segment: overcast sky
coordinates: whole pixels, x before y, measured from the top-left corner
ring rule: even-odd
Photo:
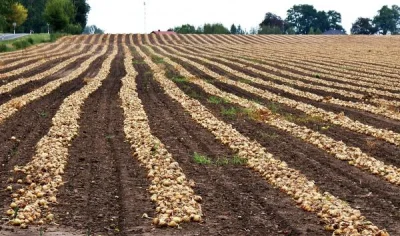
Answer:
[[[197,26],[207,23],[222,23],[229,28],[232,24],[241,25],[243,29],[250,30],[251,27],[256,27],[263,19],[266,12],[272,12],[286,19],[286,11],[296,4],[311,4],[318,10],[336,10],[342,14],[342,24],[349,33],[352,23],[359,17],[373,17],[380,8],[384,5],[400,4],[400,0],[334,0],[330,1],[322,0],[276,0],[272,1],[262,0],[145,0],[146,4],[146,33],[150,32],[154,30],[166,30],[173,27],[188,23]],[[91,7],[88,23],[90,25],[94,24],[103,29],[108,33],[144,33],[144,0],[87,0]]]

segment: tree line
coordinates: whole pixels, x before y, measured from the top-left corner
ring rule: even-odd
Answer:
[[[294,6],[287,10],[287,17],[284,19],[273,13],[269,12],[265,14],[264,18],[257,28],[253,28],[248,31],[234,24],[231,26],[230,30],[220,23],[212,24],[204,24],[204,26],[197,27],[187,24],[173,28],[175,32],[183,34],[321,34],[328,31],[333,30],[337,33],[341,33],[345,34],[346,32],[341,24],[342,20],[341,14],[335,10],[323,11],[319,11],[311,5],[306,4],[294,5]],[[372,19],[368,18],[358,18],[353,24],[351,30],[351,34],[383,34],[385,35],[389,33],[394,34],[400,34],[400,7],[396,5],[390,7],[385,5],[378,11],[376,16]]]
[[[13,23],[17,24],[16,25],[17,32],[23,32],[27,33],[31,32],[40,33],[45,33],[49,30],[52,32],[58,32],[72,34],[80,34],[83,32],[90,32],[94,27],[96,33],[102,33],[102,30],[94,26],[87,27],[87,17],[90,10],[90,7],[86,0],[1,0],[0,9],[0,32],[5,32],[10,31],[14,27]]]

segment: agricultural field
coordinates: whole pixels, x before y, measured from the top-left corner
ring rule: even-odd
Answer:
[[[360,36],[278,36],[256,35],[105,35],[66,36],[53,43],[43,44],[25,50],[0,54],[0,206],[1,212],[0,235],[381,235],[400,235],[400,42],[398,37]]]

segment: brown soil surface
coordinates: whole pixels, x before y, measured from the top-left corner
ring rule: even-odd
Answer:
[[[233,117],[222,115],[221,110],[226,109],[233,108],[240,109],[236,106],[231,104],[212,104],[207,101],[208,95],[195,85],[188,83],[176,83],[180,88],[190,95],[196,94],[196,98],[205,106],[217,117],[232,125],[237,130],[246,136],[261,143],[271,153],[276,157],[288,163],[288,165],[300,171],[310,179],[315,181],[316,185],[320,188],[322,192],[327,191],[343,200],[347,201],[354,208],[359,209],[368,218],[380,227],[385,228],[394,235],[400,234],[400,215],[398,211],[400,204],[399,187],[391,185],[377,177],[349,165],[345,162],[339,160],[319,149],[302,141],[290,136],[286,133],[269,126],[262,122],[255,121],[244,115],[240,115]]]
[[[35,90],[36,89],[54,80],[60,79],[61,78],[69,74],[72,70],[76,69],[79,65],[89,58],[91,56],[87,56],[85,57],[77,60],[70,65],[54,74],[50,76],[44,78],[38,81],[35,81],[29,82],[25,84],[14,89],[7,93],[0,94],[0,105],[3,104],[12,99],[18,97]]]
[[[52,118],[55,114],[65,98],[84,86],[83,78],[90,77],[94,77],[97,73],[99,67],[106,56],[103,56],[92,63],[89,69],[83,73],[76,79],[66,83],[48,95],[42,98],[32,102],[24,107],[17,113],[6,120],[0,126],[0,139],[2,144],[0,148],[0,164],[0,189],[4,189],[7,185],[7,179],[13,175],[10,172],[15,165],[24,165],[30,161],[35,151],[35,145],[48,131],[52,124]],[[0,191],[0,211],[4,212],[11,200],[8,192]],[[11,140],[12,135],[16,137],[18,142]],[[0,235],[3,233],[0,230]]]
[[[388,164],[390,164],[400,167],[400,162],[399,158],[400,152],[400,147],[386,142],[368,135],[360,134],[318,119],[311,118],[305,113],[281,104],[276,103],[246,91],[238,87],[225,84],[214,79],[198,69],[176,58],[170,58],[174,61],[182,66],[193,74],[198,75],[198,77],[212,82],[215,86],[223,91],[231,93],[250,100],[257,101],[275,112],[280,114],[296,124],[306,126],[309,128],[322,133],[337,140],[341,140],[348,145],[359,147],[362,151],[367,153]],[[239,78],[229,75],[228,77],[237,81]],[[217,72],[224,73],[216,69]],[[322,127],[330,127],[327,129]],[[159,53],[161,51],[155,50]]]
[[[117,235],[127,235],[136,234],[151,225],[149,220],[142,218],[144,212],[150,215],[154,212],[147,189],[149,185],[144,168],[140,166],[133,156],[130,146],[125,140],[125,135],[123,131],[123,112],[118,94],[121,84],[121,79],[126,74],[123,64],[123,54],[120,47],[118,56],[112,63],[112,68],[109,75],[99,90],[92,94],[85,103],[82,112],[79,135],[71,145],[69,162],[64,177],[68,181],[60,190],[59,204],[54,211],[60,217],[56,220],[63,225],[79,230],[83,233],[89,231],[96,234]]]
[[[302,97],[297,96],[283,91],[262,85],[257,84],[249,82],[252,86],[269,91],[276,94],[298,101],[310,104],[317,107],[330,111],[338,113],[343,112],[350,118],[375,127],[380,128],[392,130],[395,132],[400,132],[400,121],[392,120],[382,116],[346,107],[315,101]],[[197,59],[189,58],[193,61],[207,66],[211,70],[217,73],[222,74],[232,79],[239,80],[240,78],[217,67],[201,61]],[[321,91],[320,95],[325,97],[333,95],[327,92]],[[244,69],[234,65],[231,65],[232,68],[239,71]],[[221,63],[224,64],[229,65],[229,63]],[[213,61],[217,61],[217,59],[213,59]],[[252,74],[245,72],[248,74]]]
[[[327,235],[328,232],[323,231],[322,227],[315,227],[319,220],[313,215],[308,214],[295,207],[291,199],[270,186],[261,178],[243,166],[230,164],[219,166],[215,164],[201,165],[194,162],[193,157],[194,152],[207,156],[215,162],[219,158],[226,157],[231,159],[234,154],[229,148],[215,141],[214,136],[191,119],[181,106],[169,98],[147,72],[149,68],[145,65],[135,65],[140,74],[137,78],[139,96],[143,102],[144,108],[150,120],[150,124],[153,134],[159,138],[167,147],[169,151],[180,164],[188,178],[196,180],[197,185],[194,191],[203,197],[202,209],[205,215],[205,223],[197,225],[196,224],[184,225],[180,235],[266,235]],[[154,233],[163,234],[163,229],[157,229]]]
[[[0,81],[0,86],[12,81],[25,77],[29,77],[43,72],[49,69],[50,68],[55,66],[72,57],[80,55],[84,52],[88,50],[92,46],[86,46],[83,51],[78,51],[75,53],[65,58],[51,59],[41,65],[38,66],[30,70],[17,75],[6,77],[8,78],[2,79]],[[30,64],[32,64],[28,62],[8,69],[4,69],[4,71],[0,73],[4,73],[21,68],[22,68]],[[35,60],[35,61],[31,63],[34,63],[40,60]]]

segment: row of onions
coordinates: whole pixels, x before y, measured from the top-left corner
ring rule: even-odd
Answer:
[[[288,85],[280,84],[265,80],[260,77],[254,77],[236,70],[223,64],[213,61],[213,58],[218,57],[218,60],[232,64],[241,67],[246,67],[246,65],[232,61],[228,59],[225,59],[221,56],[217,54],[203,52],[200,57],[198,52],[196,53],[191,50],[185,49],[181,47],[180,49],[188,56],[192,57],[194,56],[198,59],[217,66],[225,71],[236,75],[241,78],[246,79],[256,84],[262,85],[278,89],[296,96],[303,97],[312,100],[340,106],[352,108],[387,117],[396,120],[400,120],[400,113],[395,111],[389,110],[384,107],[379,107],[361,102],[344,101],[333,97],[326,97],[294,88]],[[309,84],[299,81],[285,78],[263,71],[248,66],[246,69],[276,81],[288,83],[308,88],[318,88],[318,86]],[[281,71],[280,71],[282,73],[286,73]]]
[[[60,55],[60,49],[62,53],[69,52],[75,45],[69,45],[69,50],[62,50],[63,47],[68,44],[63,43],[59,43],[45,52],[36,52],[32,54],[27,54],[20,56],[13,57],[7,60],[0,58],[0,62],[2,65],[0,69],[5,69],[18,66],[18,65],[22,65],[27,60],[35,60],[44,59],[50,57],[54,55]],[[13,60],[13,62],[9,63],[8,64],[8,60]]]
[[[201,197],[195,194],[192,188],[195,184],[193,180],[188,180],[179,165],[167,150],[164,144],[156,137],[151,134],[148,119],[140,99],[136,90],[137,86],[135,80],[137,73],[134,69],[132,63],[132,57],[127,47],[124,47],[125,57],[124,62],[127,74],[122,80],[122,86],[119,94],[122,101],[122,107],[124,111],[124,129],[126,137],[130,144],[135,156],[139,161],[147,170],[151,184],[148,189],[151,195],[151,199],[156,205],[156,210],[157,214],[153,219],[153,224],[160,226],[178,227],[183,222],[188,222],[193,221],[197,222],[201,221],[202,216],[201,205],[200,206]]]
[[[299,110],[311,116],[316,117],[320,117],[325,121],[337,125],[341,126],[352,131],[373,136],[377,138],[381,139],[398,146],[400,145],[400,134],[394,132],[390,130],[383,129],[379,129],[369,125],[353,120],[341,113],[336,113],[323,110],[325,109],[318,108],[312,105],[291,99],[269,92],[269,91],[260,89],[243,82],[231,80],[221,75],[217,78],[222,82],[239,87],[247,91],[256,95],[275,102],[286,105],[297,110]],[[180,52],[171,47],[167,47],[177,56],[182,55],[181,60],[184,57],[185,62],[194,63],[190,60],[186,59],[186,57],[206,61],[212,65],[219,66],[219,65],[209,60],[204,59],[193,55],[188,56],[184,53]],[[237,74],[233,71],[230,71],[235,74],[239,76],[242,74]]]
[[[78,122],[83,104],[90,94],[97,90],[102,85],[102,81],[106,79],[111,67],[111,63],[119,52],[114,44],[111,55],[104,61],[95,79],[88,80],[86,85],[81,89],[72,94],[65,99],[52,119],[52,126],[46,135],[37,143],[35,153],[30,162],[24,166],[14,168],[14,173],[21,173],[27,176],[23,179],[18,179],[14,185],[9,186],[12,190],[16,187],[12,194],[12,202],[6,214],[17,216],[9,222],[16,226],[20,225],[23,229],[29,224],[38,224],[49,223],[54,220],[54,216],[51,212],[51,204],[57,203],[57,196],[58,188],[63,185],[63,180],[62,176],[66,165],[68,161],[68,149],[73,139],[78,133],[79,126]],[[89,67],[91,62],[106,52],[108,48],[104,47],[102,54],[94,56],[89,60],[83,63],[78,70],[69,75],[69,80],[75,78]],[[15,207],[20,210],[14,212]]]
[[[75,36],[70,36],[68,37],[64,37],[59,40],[56,42],[45,44],[38,44],[29,48],[25,50],[19,50],[11,52],[1,53],[0,56],[0,60],[2,61],[6,61],[11,59],[22,58],[25,56],[39,55],[60,44],[65,44],[72,43],[72,39],[77,37]]]
[[[27,65],[23,65],[24,62],[19,61],[19,62],[22,66],[17,69],[12,70],[6,73],[0,74],[0,79],[6,79],[12,76],[15,76],[34,69],[44,65],[48,63],[52,60],[60,60],[65,59],[81,51],[83,51],[84,45],[79,45],[77,48],[77,45],[71,45],[64,49],[61,54],[59,53],[55,53],[55,55],[50,55],[50,57],[48,58],[43,58],[34,63]],[[27,58],[22,59],[27,61]]]
[[[354,235],[358,234],[369,235],[389,235],[386,231],[380,229],[362,216],[359,210],[353,209],[346,203],[335,197],[329,193],[321,193],[315,184],[298,171],[288,167],[286,163],[276,159],[269,153],[258,143],[247,138],[227,124],[219,120],[215,117],[198,101],[186,95],[170,80],[165,77],[165,70],[152,62],[153,61],[136,46],[135,48],[154,72],[154,79],[159,82],[168,96],[180,103],[185,110],[189,113],[194,120],[208,130],[222,143],[227,145],[233,150],[237,152],[240,157],[248,160],[247,165],[262,176],[272,185],[280,189],[294,199],[304,210],[313,212],[319,215],[329,229],[336,229],[333,234],[342,235]]]
[[[80,65],[80,67],[72,72],[66,76],[57,80],[52,81],[37,89],[33,91],[23,95],[19,97],[14,98],[0,106],[0,124],[6,119],[17,112],[23,107],[29,103],[40,98],[49,94],[58,88],[63,84],[67,82],[71,81],[75,79],[83,72],[88,69],[90,64],[98,58],[106,53],[107,49],[108,48],[104,47],[100,53],[94,55]]]
[[[265,54],[263,55],[258,51],[262,51],[266,53],[270,53],[268,59],[271,59],[271,62],[280,62],[284,65],[299,66],[298,71],[311,74],[309,70],[312,70],[327,78],[341,81],[346,82],[351,82],[356,83],[360,85],[368,87],[385,89],[390,90],[394,88],[390,86],[399,84],[399,81],[387,80],[388,75],[392,76],[393,72],[389,73],[385,73],[382,75],[369,74],[365,71],[355,71],[334,67],[337,65],[328,63],[324,64],[317,64],[318,60],[316,59],[310,59],[297,55],[292,57],[288,55],[282,54],[278,54],[272,50],[267,49],[269,48],[255,46],[251,47],[241,46],[240,50],[244,49],[248,52],[252,51],[252,52],[256,51],[253,56],[261,57],[265,58]],[[233,49],[232,47],[229,48]]]
[[[393,86],[396,86],[397,83],[381,80],[388,83],[387,85],[379,84],[379,82],[367,82],[359,80],[355,81],[354,79],[343,78],[347,74],[343,75],[331,74],[335,72],[330,69],[325,70],[319,69],[315,72],[315,66],[306,66],[297,62],[286,62],[291,58],[283,58],[280,56],[276,56],[271,55],[265,56],[265,54],[258,53],[251,49],[247,49],[242,47],[227,47],[226,48],[212,49],[208,48],[207,52],[219,52],[219,55],[232,57],[233,56],[242,62],[253,64],[272,71],[278,71],[277,66],[287,68],[287,70],[279,70],[279,72],[290,77],[291,77],[314,83],[322,84],[329,87],[320,86],[323,90],[323,87],[330,89],[332,87],[336,87],[354,90],[354,91],[350,93],[345,90],[333,89],[335,90],[326,91],[340,94],[344,96],[352,97],[362,99],[364,95],[355,93],[355,91],[360,91],[377,96],[377,95],[390,97],[399,98],[398,94],[384,90],[391,90],[396,91]],[[323,80],[315,78],[316,74],[325,78],[341,81],[342,82],[336,82],[327,80]],[[289,72],[288,70],[300,72],[301,74],[305,74],[308,76],[301,76],[301,75]],[[348,83],[356,83],[363,86],[356,86]],[[204,48],[200,48],[200,50],[204,50]],[[318,89],[318,86],[314,87]]]
[[[0,86],[0,94],[7,93],[20,86],[28,83],[34,81],[38,81],[46,78],[64,69],[74,63],[76,60],[92,55],[98,50],[100,46],[99,45],[95,46],[94,46],[89,50],[85,52],[84,51],[82,46],[76,49],[78,50],[76,51],[71,52],[72,55],[76,54],[76,56],[74,56],[49,69],[35,75],[18,79],[8,83],[2,86]],[[45,63],[47,62],[42,62]]]
[[[212,95],[222,97],[231,102],[246,108],[253,109],[262,114],[269,114],[265,118],[264,122],[279,129],[286,131],[291,135],[301,139],[306,142],[312,144],[321,149],[331,154],[341,160],[346,161],[350,164],[370,172],[371,173],[379,176],[391,183],[398,185],[400,185],[400,169],[392,165],[387,165],[383,162],[376,159],[362,152],[359,148],[348,146],[344,143],[333,139],[327,136],[303,126],[300,126],[286,120],[278,115],[273,115],[271,111],[268,108],[257,103],[220,90],[213,85],[208,83],[203,80],[197,78],[181,66],[168,58],[156,53],[149,47],[147,47],[150,52],[155,55],[163,58],[165,62],[172,65],[179,71],[181,75],[187,78],[192,78],[190,81],[195,84],[199,85],[204,91]],[[195,66],[210,76],[217,79],[219,75],[210,71],[199,64],[193,63],[193,66]],[[167,52],[159,47],[157,48],[170,57],[175,57],[184,60],[183,58]]]

